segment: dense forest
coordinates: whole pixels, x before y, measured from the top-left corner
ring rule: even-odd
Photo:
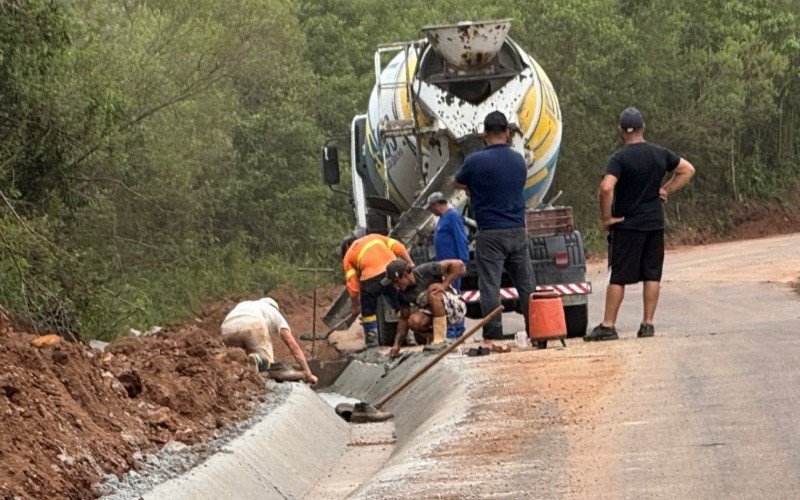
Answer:
[[[800,0],[678,0],[671,2],[620,0],[519,0],[468,2],[461,0],[226,0],[0,0],[0,304],[41,328],[67,335],[108,338],[130,328],[189,318],[202,300],[244,292],[257,292],[283,283],[308,284],[309,277],[296,269],[305,265],[336,265],[337,243],[352,224],[349,201],[324,187],[319,178],[319,148],[326,138],[346,132],[351,116],[364,111],[374,78],[372,54],[376,44],[417,38],[423,25],[493,18],[513,18],[511,35],[547,70],[559,96],[565,127],[555,189],[564,189],[563,202],[575,206],[579,226],[595,246],[600,243],[595,193],[608,156],[617,146],[615,126],[620,110],[632,104],[644,111],[649,139],[675,150],[698,167],[696,181],[669,206],[670,230],[693,226],[723,232],[740,206],[763,202],[796,203],[800,159]]]

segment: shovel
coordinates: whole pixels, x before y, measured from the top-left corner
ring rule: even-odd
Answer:
[[[337,414],[347,421],[353,423],[378,422],[389,420],[395,416],[389,411],[382,411],[383,406],[417,379],[480,329],[490,320],[503,311],[503,306],[499,306],[467,332],[443,350],[428,363],[417,371],[409,378],[385,396],[374,406],[363,401],[355,404],[349,403],[341,403],[336,406],[335,410]]]

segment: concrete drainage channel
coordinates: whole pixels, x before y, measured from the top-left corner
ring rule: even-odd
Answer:
[[[332,407],[346,398],[371,402],[379,400],[432,358],[417,352],[387,372],[385,365],[353,360],[332,385],[318,395],[303,384],[283,384],[279,392],[284,401],[262,412],[248,428],[221,446],[204,461],[181,475],[169,479],[159,476],[152,479],[164,481],[147,491],[141,487],[148,484],[147,474],[133,473],[139,488],[131,488],[129,477],[102,493],[112,493],[106,498],[127,498],[139,496],[147,499],[210,498],[320,498],[370,497],[370,488],[382,481],[407,475],[422,455],[466,413],[464,393],[454,370],[446,358],[390,402],[385,408],[395,414],[395,419],[389,422],[365,424],[348,424],[335,414]]]

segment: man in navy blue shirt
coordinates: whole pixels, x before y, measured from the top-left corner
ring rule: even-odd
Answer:
[[[475,244],[475,259],[478,273],[482,312],[484,316],[500,305],[499,293],[503,269],[507,271],[517,290],[527,330],[528,326],[528,300],[534,289],[534,281],[525,226],[525,199],[523,193],[527,175],[527,169],[523,156],[509,146],[510,133],[505,115],[497,110],[487,115],[484,121],[484,140],[487,145],[485,149],[468,156],[456,178],[455,187],[466,190],[470,197],[478,228]],[[501,318],[496,317],[484,326],[483,335],[484,339],[504,339],[513,338],[513,334],[503,335]]]
[[[428,210],[439,218],[434,237],[435,259],[439,261],[454,259],[459,259],[466,265],[469,260],[468,240],[463,218],[459,212],[451,206],[445,197],[441,192],[434,192],[428,198]],[[447,333],[447,338],[459,338],[465,330],[463,320],[457,323],[448,324]],[[451,286],[460,293],[461,277],[452,280]]]

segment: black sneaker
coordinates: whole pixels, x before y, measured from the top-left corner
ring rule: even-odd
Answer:
[[[595,341],[616,340],[619,338],[616,329],[613,327],[609,327],[599,324],[588,334],[583,337],[584,341]]]
[[[654,324],[646,324],[642,323],[637,333],[637,337],[641,338],[652,337],[654,336]]]

